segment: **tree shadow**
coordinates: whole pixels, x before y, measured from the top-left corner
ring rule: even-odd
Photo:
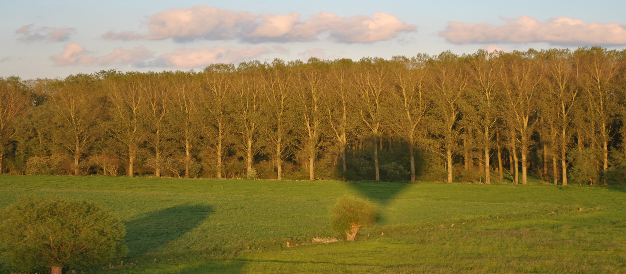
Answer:
[[[129,249],[128,257],[133,257],[138,256],[155,251],[173,241],[179,238],[196,227],[208,217],[213,211],[210,205],[178,205],[172,207],[152,212],[146,213],[131,221],[125,223],[127,233],[125,239],[126,244]]]

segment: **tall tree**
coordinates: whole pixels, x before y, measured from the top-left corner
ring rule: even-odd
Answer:
[[[611,136],[612,126],[619,108],[617,98],[619,97],[617,93],[618,91],[614,86],[614,80],[619,68],[619,53],[614,50],[610,51],[600,47],[580,48],[573,54],[581,59],[580,67],[581,72],[581,85],[585,92],[589,110],[589,114],[586,119],[591,119],[592,143],[598,142],[602,152],[602,173],[605,175],[609,165],[609,143]],[[605,184],[607,183],[606,176],[603,175]]]
[[[79,162],[83,154],[87,153],[97,134],[97,127],[100,123],[101,114],[100,111],[104,105],[105,98],[97,94],[100,81],[91,75],[81,74],[68,76],[64,81],[58,81],[55,86],[57,91],[51,96],[51,102],[54,107],[55,118],[53,119],[55,126],[53,135],[56,143],[72,154],[73,162],[72,168],[74,175],[80,175]]]
[[[415,157],[415,147],[418,136],[426,134],[426,130],[424,119],[430,106],[427,96],[426,97],[425,79],[428,69],[427,64],[431,58],[427,55],[420,54],[410,59],[402,56],[394,57],[393,77],[396,88],[394,90],[394,99],[400,102],[393,105],[402,106],[403,113],[401,115],[400,123],[398,123],[399,131],[407,140],[409,147],[411,182],[415,182],[416,178]]]
[[[551,116],[557,132],[559,157],[561,161],[562,179],[562,184],[567,186],[567,154],[572,137],[571,132],[572,110],[577,99],[579,90],[576,86],[577,66],[573,61],[572,54],[569,50],[563,50],[553,49],[542,52],[547,65],[545,74],[547,91],[550,98],[546,102],[553,111],[554,115]]]
[[[0,105],[0,175],[3,171],[3,155],[7,152],[9,143],[16,131],[15,123],[17,118],[26,111],[28,110],[29,102],[26,85],[18,77],[0,78]]]
[[[441,54],[428,63],[432,67],[429,71],[430,78],[428,82],[428,88],[432,90],[432,96],[430,96],[433,103],[432,115],[434,120],[431,130],[438,139],[446,161],[447,177],[447,183],[453,183],[453,157],[459,133],[459,128],[457,124],[459,118],[460,110],[459,105],[466,90],[468,82],[467,62],[462,58],[448,51]]]
[[[125,148],[124,153],[128,161],[128,165],[126,171],[128,177],[133,177],[135,172],[135,162],[138,156],[140,147],[146,138],[145,134],[145,130],[142,126],[142,120],[141,109],[146,102],[145,93],[143,90],[143,74],[132,72],[124,74],[119,73],[109,75],[106,79],[106,83],[107,93],[112,106],[109,110],[112,121],[110,129],[115,137]]]
[[[294,87],[299,97],[297,106],[299,119],[302,127],[298,130],[300,137],[300,143],[308,161],[309,177],[310,180],[315,180],[315,166],[322,129],[323,116],[322,93],[327,85],[326,78],[328,74],[326,71],[328,64],[316,58],[310,58],[307,64],[299,63],[292,64],[295,70],[294,79]]]
[[[385,112],[384,107],[384,101],[389,92],[388,90],[389,72],[388,62],[382,59],[363,58],[359,63],[359,69],[355,76],[355,81],[358,87],[359,101],[359,112],[362,120],[371,134],[373,141],[373,155],[376,181],[380,181],[380,167],[378,154],[379,152],[379,141],[382,135],[382,129]]]
[[[173,113],[170,124],[171,130],[177,134],[175,138],[184,149],[184,177],[187,178],[191,177],[190,170],[192,159],[192,150],[198,141],[199,129],[197,125],[201,123],[201,113],[199,109],[198,99],[203,79],[197,76],[192,72],[177,72],[172,75],[171,84],[174,85],[172,97],[173,109]]]
[[[501,69],[500,65],[499,52],[488,53],[486,50],[480,50],[469,58],[470,66],[469,65],[470,76],[473,81],[471,92],[472,98],[474,118],[473,121],[475,129],[480,133],[482,141],[484,157],[484,165],[485,183],[489,185],[491,181],[490,170],[490,152],[493,132],[491,130],[497,119],[496,112],[496,85],[500,77],[500,73]]]
[[[264,92],[266,105],[263,108],[265,118],[265,133],[269,138],[273,146],[272,153],[274,157],[277,179],[282,181],[283,171],[283,162],[290,144],[289,131],[293,122],[289,120],[288,112],[290,111],[291,101],[293,95],[289,92],[290,88],[289,69],[283,61],[279,59],[275,59],[268,70],[265,81],[267,83],[264,87]]]
[[[516,140],[519,135],[521,160],[522,166],[522,184],[527,184],[528,162],[529,147],[531,144],[531,136],[533,129],[536,110],[537,88],[541,80],[543,69],[542,62],[535,56],[539,53],[532,49],[526,52],[501,53],[500,56],[503,60],[505,67],[501,75],[501,82],[503,85],[505,98],[501,111],[503,111],[510,129],[510,139],[513,157],[517,165]],[[517,168],[514,175],[517,176]]]
[[[206,118],[203,127],[205,139],[213,140],[216,162],[215,161],[216,177],[220,180],[224,175],[224,152],[229,129],[228,112],[228,105],[233,87],[233,74],[236,68],[231,64],[216,64],[207,67],[204,71],[205,83],[201,97],[201,104],[202,112]]]
[[[164,145],[166,138],[168,128],[166,124],[166,119],[170,112],[171,95],[173,92],[174,86],[170,83],[171,79],[167,79],[165,73],[158,74],[153,72],[149,72],[144,74],[141,84],[141,91],[146,99],[146,102],[140,110],[145,114],[141,115],[146,118],[142,121],[146,130],[146,138],[154,154],[154,162],[153,167],[155,176],[160,177],[162,172],[164,160],[170,153],[166,152]]]

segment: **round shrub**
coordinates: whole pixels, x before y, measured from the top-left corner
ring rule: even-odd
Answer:
[[[355,238],[360,228],[366,225],[370,225],[376,222],[377,218],[377,212],[375,206],[365,200],[360,199],[347,196],[340,197],[336,204],[330,207],[331,223],[331,227],[336,231],[340,233],[345,233],[347,237],[347,241],[354,241]]]
[[[125,229],[120,220],[100,206],[90,202],[66,199],[57,197],[44,199],[36,196],[20,197],[18,202],[0,211],[0,251],[13,272],[33,272],[51,268],[53,274],[62,273],[63,268],[77,269],[104,264],[118,259],[128,251],[122,243],[125,235]]]

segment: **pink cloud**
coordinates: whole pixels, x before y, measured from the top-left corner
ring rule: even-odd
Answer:
[[[546,42],[553,44],[567,44],[622,45],[626,44],[626,25],[617,23],[591,22],[587,23],[579,19],[564,17],[554,18],[550,19],[545,22],[541,22],[534,18],[526,16],[521,16],[516,19],[500,18],[507,23],[502,26],[486,24],[487,23],[478,24],[449,21],[446,30],[439,33],[439,35],[454,43],[513,43]]]
[[[308,41],[320,39],[323,34],[327,34],[329,40],[342,43],[365,43],[393,39],[403,34],[416,31],[416,26],[400,21],[393,15],[380,12],[374,13],[372,17],[361,15],[350,17],[341,17],[333,13],[323,12],[313,15],[308,20],[301,20],[300,15],[296,13],[290,13],[283,15],[256,14],[247,12],[239,12],[198,5],[190,8],[167,10],[151,16],[147,22],[148,34],[141,34],[134,32],[108,32],[101,36],[109,40],[158,40],[172,38],[176,41],[183,42],[196,39],[217,40],[238,40],[255,43],[273,41]]]
[[[63,52],[58,55],[49,56],[54,63],[54,66],[92,66],[101,65],[126,64],[136,64],[147,60],[153,57],[153,53],[143,46],[136,47],[135,49],[127,50],[121,48],[117,48],[111,53],[101,58],[92,55],[90,52],[86,51],[84,47],[76,43],[72,43],[65,45]]]
[[[101,58],[99,64],[105,65],[114,64],[120,64],[137,63],[145,61],[153,57],[155,54],[143,46],[139,46],[131,50],[127,50],[120,48],[116,48],[112,53]]]
[[[314,48],[314,49],[305,50],[305,51],[298,54],[300,56],[305,60],[309,59],[311,57],[315,57],[319,59],[324,60],[331,59],[330,57],[326,55],[326,50],[318,48]]]
[[[243,48],[229,47],[214,47],[210,48],[200,49],[181,48],[177,49],[172,52],[160,56],[160,60],[165,66],[172,67],[189,69],[190,68],[202,67],[216,63],[235,63],[243,61],[250,60],[271,52],[270,48],[264,47],[247,47]]]
[[[489,44],[482,47],[482,49],[483,49],[490,53],[497,51],[500,52],[506,52],[503,48],[497,45],[493,44]]]
[[[77,31],[73,28],[59,28],[41,27],[33,30],[34,24],[28,24],[30,25],[25,25],[16,30],[15,33],[19,35],[18,41],[27,43],[38,42],[61,42],[69,40],[70,35],[75,33]]]
[[[66,45],[65,46],[64,50],[61,54],[57,55],[50,56],[50,59],[54,62],[54,66],[91,66],[96,64],[98,59],[88,54],[84,47],[76,43],[71,43]]]

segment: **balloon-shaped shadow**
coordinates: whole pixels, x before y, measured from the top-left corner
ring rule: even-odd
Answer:
[[[407,182],[382,182],[363,181],[359,182],[349,182],[348,184],[351,188],[355,189],[364,196],[370,199],[375,200],[384,205],[388,204],[395,197],[406,188],[410,186],[411,184]]]
[[[143,254],[155,251],[173,241],[179,238],[196,227],[208,217],[212,212],[212,207],[205,205],[178,205],[172,207],[144,214],[133,220],[125,223],[127,234],[125,240],[129,250],[129,257],[139,256]]]

